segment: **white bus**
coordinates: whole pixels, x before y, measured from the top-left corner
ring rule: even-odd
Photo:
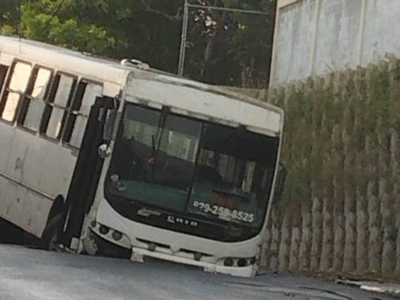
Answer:
[[[117,62],[36,42],[0,36],[0,217],[42,239],[46,248],[79,253],[126,256],[135,261],[152,258],[175,262],[202,268],[206,271],[249,277],[256,274],[265,229],[277,180],[283,123],[283,111],[277,107],[199,83],[154,70],[140,62],[132,60]]]

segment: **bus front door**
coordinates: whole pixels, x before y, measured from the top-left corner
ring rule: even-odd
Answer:
[[[93,202],[99,181],[103,164],[103,159],[97,153],[99,146],[104,143],[103,135],[107,117],[109,110],[115,109],[114,99],[103,97],[97,98],[91,109],[83,139],[71,182],[66,201],[66,211],[63,224],[65,224],[61,233],[61,238],[60,242],[65,246],[69,248],[73,245],[71,243],[74,238],[79,239],[80,237],[85,216],[88,212]]]

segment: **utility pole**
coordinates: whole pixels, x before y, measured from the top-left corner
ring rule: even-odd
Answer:
[[[178,71],[178,75],[182,77],[183,77],[184,73],[185,61],[186,52],[187,34],[188,29],[189,11],[189,5],[188,0],[185,0],[184,4],[184,8],[182,25],[181,42],[179,60]]]
[[[181,40],[179,59],[178,72],[179,76],[183,77],[184,73],[186,53],[187,35],[188,30],[189,12],[190,8],[202,9],[207,10],[213,10],[233,12],[240,13],[258,15],[268,15],[268,13],[261,11],[247,10],[231,8],[228,8],[212,6],[189,4],[189,0],[184,0],[184,8],[182,25]]]

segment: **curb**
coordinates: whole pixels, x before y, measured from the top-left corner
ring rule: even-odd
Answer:
[[[400,285],[398,284],[385,283],[381,283],[362,281],[337,280],[336,279],[336,283],[354,287],[371,292],[373,292],[395,297],[399,299],[400,299]]]

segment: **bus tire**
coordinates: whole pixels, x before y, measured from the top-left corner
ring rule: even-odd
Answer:
[[[42,240],[42,248],[46,250],[53,251],[58,251],[57,242],[58,235],[60,231],[62,224],[62,217],[63,217],[61,213],[59,213],[49,221],[46,227],[43,232],[41,240]]]

